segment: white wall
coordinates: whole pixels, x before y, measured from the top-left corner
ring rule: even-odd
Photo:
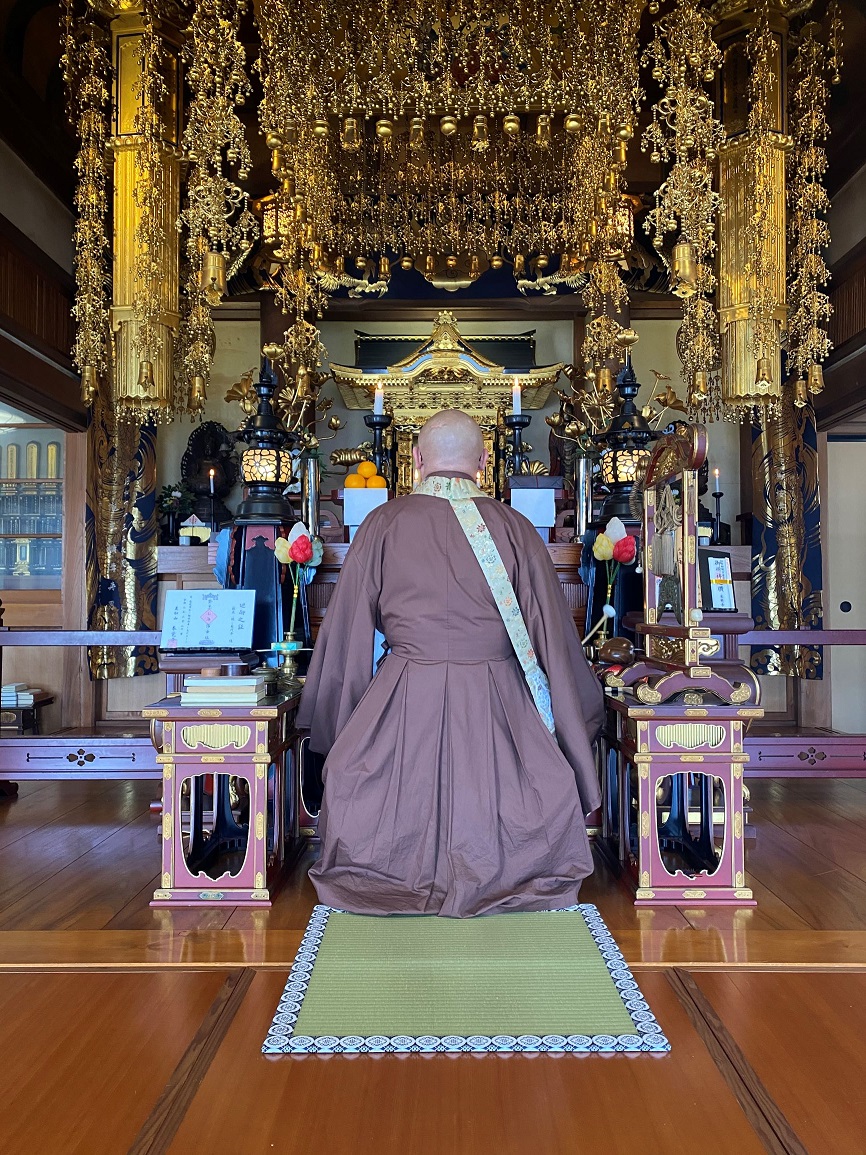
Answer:
[[[71,273],[73,265],[73,214],[35,175],[4,142],[0,140],[0,213],[39,247],[60,266]]]
[[[829,439],[827,447],[828,483],[824,490],[822,512],[825,549],[824,562],[827,580],[824,603],[825,609],[824,623],[827,629],[866,629],[866,535],[863,531],[862,488],[855,480],[866,475],[866,440],[836,441]],[[858,733],[866,732],[866,647],[834,647],[831,656],[832,728],[843,732]],[[843,612],[839,605],[846,601],[851,603],[851,611]]]
[[[238,403],[225,401],[225,393],[249,368],[257,368],[260,362],[260,325],[258,320],[222,321],[216,318],[216,349],[203,420],[219,422],[231,433],[240,426],[244,415]],[[188,419],[180,418],[159,429],[157,444],[157,487],[181,481],[180,465],[190,434],[199,426]],[[237,491],[229,497],[228,504],[233,509],[241,494]]]

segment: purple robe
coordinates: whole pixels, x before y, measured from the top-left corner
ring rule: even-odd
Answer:
[[[299,714],[299,726],[311,729],[311,749],[327,755],[321,821],[322,855],[310,874],[322,903],[361,914],[435,914],[459,918],[506,911],[537,911],[576,904],[581,881],[593,870],[584,817],[599,806],[600,792],[591,746],[603,720],[603,692],[586,661],[571,614],[546,547],[527,518],[491,498],[477,501],[516,592],[532,643],[550,683],[556,738],[540,717],[482,571],[447,499],[417,494],[387,502],[366,518],[348,552],[312,655]],[[384,633],[390,651],[373,677],[374,629]]]

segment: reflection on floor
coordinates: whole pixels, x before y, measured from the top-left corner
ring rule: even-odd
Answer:
[[[616,1152],[801,1152],[863,1155],[866,1107],[855,1073],[866,1066],[866,783],[858,780],[750,782],[756,838],[748,844],[747,867],[759,905],[754,910],[671,908],[636,911],[627,890],[601,863],[581,896],[596,905],[617,937],[674,1046],[670,1056],[466,1056],[263,1059],[258,1050],[315,897],[306,876],[309,853],[291,873],[270,911],[153,911],[147,904],[158,881],[157,819],[149,812],[150,783],[48,783],[23,785],[18,801],[0,804],[0,1039],[6,1094],[0,1129],[0,1155],[218,1150],[223,1155],[256,1155],[259,1151],[412,1154]]]

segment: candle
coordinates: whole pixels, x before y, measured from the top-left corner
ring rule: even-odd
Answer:
[[[209,472],[209,480],[210,494],[213,495],[215,494],[215,471],[212,467]]]
[[[713,472],[714,472],[715,486],[716,491],[719,491],[720,476],[720,472],[719,468],[715,468]]]
[[[521,388],[519,380],[515,380],[512,390],[512,410],[514,415],[521,415],[522,410],[521,405]]]
[[[480,489],[482,485],[483,477],[482,471],[476,471],[476,484]]]
[[[384,409],[384,387],[380,384],[376,386],[374,398],[373,414],[379,416],[383,415]]]

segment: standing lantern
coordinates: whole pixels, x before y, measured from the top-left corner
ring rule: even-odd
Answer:
[[[278,659],[271,649],[272,643],[283,637],[291,612],[293,585],[286,565],[279,562],[274,551],[277,539],[287,538],[297,518],[285,494],[293,475],[293,459],[291,449],[297,437],[285,428],[274,412],[273,399],[277,386],[277,377],[269,359],[265,356],[255,388],[258,399],[256,413],[247,420],[237,436],[248,445],[241,458],[241,471],[245,492],[231,528],[226,584],[228,588],[254,590],[256,594],[252,645],[269,665],[278,665]],[[309,635],[306,597],[301,589],[301,617],[305,641]]]

